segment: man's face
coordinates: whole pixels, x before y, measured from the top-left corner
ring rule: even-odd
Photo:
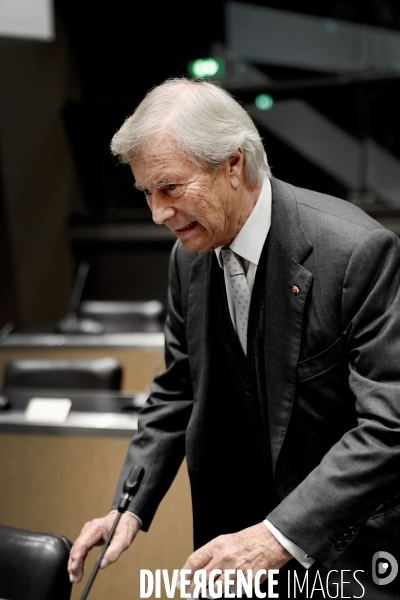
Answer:
[[[240,186],[240,179],[237,174],[242,169],[237,167],[237,161],[242,165],[242,152],[238,150],[239,158],[229,161],[216,173],[194,164],[179,151],[176,142],[171,137],[161,137],[144,146],[139,153],[132,158],[130,163],[136,182],[136,187],[144,192],[155,223],[164,224],[180,239],[185,249],[189,251],[207,252],[219,246],[229,244],[237,232],[240,207],[238,203],[237,191]]]

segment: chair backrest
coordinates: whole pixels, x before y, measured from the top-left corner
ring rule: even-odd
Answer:
[[[102,324],[105,333],[134,332],[143,332],[150,333],[163,331],[163,304],[155,299],[151,301],[85,301],[81,303],[78,310],[78,314],[80,318],[94,320]]]
[[[38,533],[4,526],[0,526],[0,598],[7,600],[70,600],[71,586],[67,571],[67,566],[71,542],[63,537],[51,534]]]
[[[119,362],[113,358],[102,358],[104,359],[82,360],[13,360],[6,365],[4,379],[4,387],[58,388],[79,389],[100,389],[119,390],[121,385],[122,370]]]

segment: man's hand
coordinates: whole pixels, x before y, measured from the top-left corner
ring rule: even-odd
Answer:
[[[78,583],[82,580],[84,573],[84,562],[90,550],[96,545],[100,545],[105,541],[118,513],[112,513],[100,519],[95,519],[85,524],[79,536],[71,549],[68,569],[71,583]],[[110,564],[116,561],[119,557],[130,545],[136,536],[140,528],[140,522],[133,516],[124,512],[121,518],[113,537],[100,566],[101,570],[105,568]]]
[[[214,569],[219,569],[223,571],[227,569],[242,570],[246,575],[248,570],[252,569],[253,579],[259,569],[281,569],[292,557],[262,522],[237,533],[220,536],[200,548],[189,557],[182,569],[191,570],[191,576],[186,578],[192,582],[187,591],[193,592],[194,587],[193,578],[194,572],[200,569],[205,569],[208,582],[210,572]],[[267,575],[261,577],[260,582],[266,579]],[[223,579],[223,575],[219,578]]]

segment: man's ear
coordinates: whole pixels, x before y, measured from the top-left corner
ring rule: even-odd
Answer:
[[[243,181],[244,173],[244,158],[243,149],[240,147],[228,158],[229,176],[232,184],[235,190]]]

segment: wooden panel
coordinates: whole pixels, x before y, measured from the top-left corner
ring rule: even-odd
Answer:
[[[2,483],[2,492],[0,496],[1,524],[64,535],[73,541],[85,522],[108,512],[121,466],[127,449],[127,439],[42,436],[27,434],[0,434],[0,468]],[[186,467],[184,463],[158,511],[148,534],[141,532],[129,550],[113,565],[98,574],[91,595],[98,600],[109,600],[113,598],[139,598],[139,569],[167,569],[172,575],[172,570],[180,568],[192,550],[192,520],[189,485]],[[78,600],[83,592],[84,585],[98,553],[97,548],[88,559],[84,582],[73,587],[72,600]]]
[[[106,357],[114,357],[120,362],[123,368],[122,391],[142,391],[147,389],[151,382],[154,376],[154,370],[158,369],[160,361],[160,351],[153,350],[121,348],[102,348],[49,348],[19,349],[9,348],[0,350],[0,386],[2,386],[5,366],[11,359],[90,359]]]

